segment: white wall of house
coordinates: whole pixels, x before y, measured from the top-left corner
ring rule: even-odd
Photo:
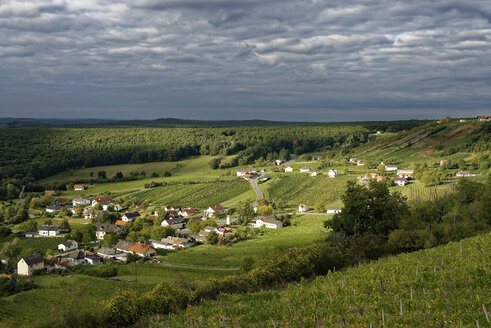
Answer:
[[[30,266],[23,260],[25,259],[22,259],[18,262],[17,267],[17,274],[20,275],[27,276],[31,275],[33,271],[44,268],[44,262],[41,262]]]

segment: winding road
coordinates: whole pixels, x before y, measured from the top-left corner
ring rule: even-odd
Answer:
[[[257,179],[261,177],[266,174],[271,173],[271,171],[266,171],[264,172],[259,174],[250,179],[250,183],[256,194],[256,200],[253,206],[256,208],[258,207],[258,201],[263,198],[264,198],[264,196],[262,192],[257,183]],[[297,158],[295,155],[291,154],[291,159],[287,162],[284,164],[287,165],[287,166],[295,161]]]

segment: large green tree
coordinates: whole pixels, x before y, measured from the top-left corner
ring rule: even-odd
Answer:
[[[335,214],[331,220],[325,222],[325,227],[330,228],[335,232],[342,233],[351,239],[355,239],[365,234],[373,234],[385,241],[390,231],[396,229],[400,220],[408,215],[408,209],[405,203],[397,193],[391,194],[386,184],[377,182],[373,179],[367,188],[353,181],[347,182],[347,189],[342,198],[344,205],[342,212]]]

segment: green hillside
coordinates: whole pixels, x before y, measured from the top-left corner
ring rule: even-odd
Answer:
[[[489,151],[491,147],[491,124],[488,122],[480,122],[474,121],[462,123],[455,119],[454,121],[438,124],[434,122],[395,134],[386,134],[372,135],[372,141],[354,149],[352,153],[369,161],[377,162],[378,160],[391,161],[395,163],[420,163],[438,159],[444,159],[457,161],[461,159],[473,156],[473,153]]]
[[[483,308],[490,312],[491,306],[491,234],[487,234],[431,249],[384,259],[340,272],[331,273],[311,281],[303,281],[298,285],[290,285],[285,289],[238,295],[222,294],[217,301],[203,301],[197,306],[191,306],[183,313],[170,315],[146,325],[152,327],[215,327],[219,326],[238,327],[376,327],[384,326],[393,327],[475,327],[478,320],[481,327],[489,327]]]

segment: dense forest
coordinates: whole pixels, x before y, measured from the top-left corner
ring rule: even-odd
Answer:
[[[0,161],[0,176],[2,180],[0,193],[8,193],[8,185],[32,184],[36,180],[70,169],[85,167],[131,163],[142,163],[160,161],[176,161],[195,155],[236,155],[230,164],[231,166],[248,164],[261,157],[273,159],[277,155],[289,156],[290,152],[297,154],[307,152],[334,149],[340,147],[350,147],[367,141],[369,133],[367,129],[355,126],[343,127],[302,126],[290,126],[286,127],[248,127],[226,128],[178,128],[174,129],[152,128],[110,129],[71,129],[65,128],[35,129],[0,129],[0,147],[2,154]],[[0,195],[2,199],[7,195]]]
[[[405,130],[431,122],[431,120],[412,120],[390,121],[370,121],[348,122],[293,122],[279,121],[259,120],[255,119],[249,120],[215,120],[211,121],[195,120],[172,118],[162,118],[154,120],[127,120],[123,121],[88,119],[58,119],[0,118],[0,125],[5,125],[11,128],[44,128],[57,127],[80,128],[120,128],[153,127],[168,128],[187,127],[191,128],[208,127],[248,127],[271,126],[280,126],[291,125],[335,127],[342,126],[360,126],[373,131],[379,130],[389,132],[395,132]]]

